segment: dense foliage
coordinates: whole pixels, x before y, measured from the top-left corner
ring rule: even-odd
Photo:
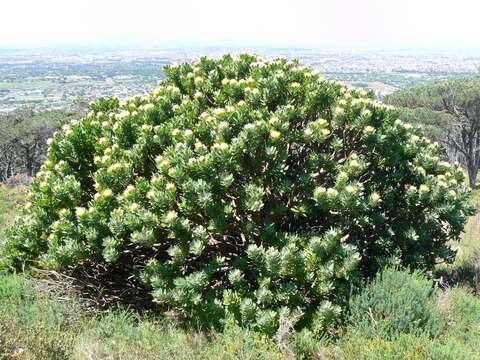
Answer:
[[[449,241],[458,239],[471,209],[466,202],[468,194],[461,170],[441,160],[437,145],[418,134],[417,130],[399,120],[397,111],[373,100],[368,94],[324,79],[309,68],[300,68],[297,62],[280,59],[268,62],[251,55],[227,56],[220,59],[203,58],[191,64],[165,67],[167,77],[154,93],[120,103],[116,98],[101,100],[92,105],[89,116],[65,126],[51,141],[47,160],[34,183],[23,215],[12,229],[1,258],[4,267],[40,266],[59,269],[100,265],[139,279],[164,309],[173,309],[178,317],[216,326],[226,317],[271,334],[284,318],[319,332],[337,320],[355,284],[391,262],[416,268],[431,268],[437,261],[453,259]]]

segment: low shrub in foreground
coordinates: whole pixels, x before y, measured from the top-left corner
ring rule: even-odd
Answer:
[[[397,308],[399,297],[412,298],[404,293],[399,296],[392,285],[387,293],[380,290],[385,288],[385,285],[377,287],[377,299],[381,293],[383,298],[382,304],[392,304],[389,310],[387,306],[380,307],[372,303],[373,307],[370,316],[364,308],[353,317],[356,321],[361,314],[371,319],[363,321],[352,322],[349,329],[329,351],[329,356],[336,359],[354,360],[358,359],[381,360],[425,359],[446,360],[461,360],[480,359],[479,349],[480,345],[480,299],[463,288],[456,288],[440,293],[438,297],[423,296],[417,297],[420,302],[429,304],[426,310],[427,314],[423,316],[414,310],[416,320],[409,315],[404,316],[403,310]],[[422,287],[424,295],[429,287],[418,274],[414,274],[411,282],[420,281],[415,287],[418,291]],[[441,331],[435,331],[436,336],[432,337],[432,327],[424,325],[440,322],[442,326]],[[401,318],[412,319],[414,326],[406,326],[397,320]],[[364,296],[373,297],[371,288]],[[400,293],[404,282],[400,282],[397,289]],[[412,283],[406,287],[412,290]],[[397,275],[397,280],[405,275]],[[385,310],[385,315],[381,314],[381,309]],[[430,321],[426,321],[426,317],[430,317]],[[439,329],[437,325],[433,328]],[[390,269],[390,279],[392,274]]]
[[[310,68],[300,68],[298,62],[281,59],[265,61],[253,55],[226,56],[219,59],[204,58],[191,64],[165,67],[166,78],[153,93],[120,104],[117,98],[98,100],[87,117],[67,125],[51,139],[48,160],[32,184],[23,216],[13,227],[1,256],[2,267],[17,268],[31,265],[62,270],[96,267],[140,281],[165,310],[172,310],[178,318],[208,326],[221,326],[227,318],[272,335],[285,318],[318,333],[338,321],[353,287],[391,261],[414,268],[431,268],[440,259],[451,260],[454,255],[448,243],[458,239],[471,209],[467,203],[468,192],[461,170],[442,161],[438,146],[420,135],[419,131],[399,120],[397,111],[374,100],[369,94],[323,79]]]
[[[349,321],[353,329],[364,337],[380,337],[388,339],[402,333],[408,333],[417,334],[424,333],[429,336],[437,336],[442,330],[443,326],[435,303],[437,296],[437,291],[434,287],[431,280],[427,279],[422,273],[418,272],[399,271],[392,268],[387,268],[378,274],[372,283],[368,284],[361,293],[353,297],[350,303],[350,317]]]

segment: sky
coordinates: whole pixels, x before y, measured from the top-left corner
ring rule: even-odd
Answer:
[[[200,1],[186,0],[5,0],[1,4],[2,13],[0,21],[0,47],[97,46],[148,46],[205,44],[210,45],[236,44],[249,45],[313,47],[404,48],[439,48],[443,47],[478,49],[480,45],[480,29],[477,24],[480,11],[480,1],[476,0],[254,0],[206,0]]]

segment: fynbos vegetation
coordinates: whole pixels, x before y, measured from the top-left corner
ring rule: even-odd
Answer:
[[[103,99],[92,105],[90,115],[66,126],[49,143],[48,158],[32,185],[24,213],[12,229],[1,253],[2,267],[19,268],[31,265],[63,270],[101,265],[113,274],[121,268],[125,278],[135,277],[164,309],[173,309],[180,319],[208,326],[221,326],[227,319],[272,335],[283,317],[318,334],[340,319],[355,286],[388,264],[431,270],[438,261],[451,261],[455,255],[449,244],[458,238],[472,210],[467,201],[469,192],[461,170],[441,160],[440,150],[415,128],[398,120],[398,111],[373,100],[371,95],[325,80],[309,68],[300,68],[297,62],[280,59],[268,62],[250,55],[217,59],[204,58],[191,64],[166,67],[166,77],[155,92],[120,105],[118,99]]]

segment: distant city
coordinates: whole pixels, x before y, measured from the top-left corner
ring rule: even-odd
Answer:
[[[70,108],[78,99],[93,100],[99,97],[115,95],[122,99],[127,97],[144,93],[153,89],[164,76],[162,69],[164,65],[175,62],[179,63],[192,60],[201,56],[219,56],[225,53],[249,52],[258,54],[266,58],[274,58],[280,55],[299,59],[302,64],[311,66],[321,72],[325,78],[341,81],[357,87],[373,90],[379,97],[401,89],[428,82],[474,74],[480,72],[480,54],[444,52],[424,52],[412,51],[384,52],[341,50],[323,50],[280,48],[241,48],[207,47],[177,48],[172,47],[144,50],[135,49],[55,50],[0,50],[0,112],[8,112],[27,105],[39,110]]]

